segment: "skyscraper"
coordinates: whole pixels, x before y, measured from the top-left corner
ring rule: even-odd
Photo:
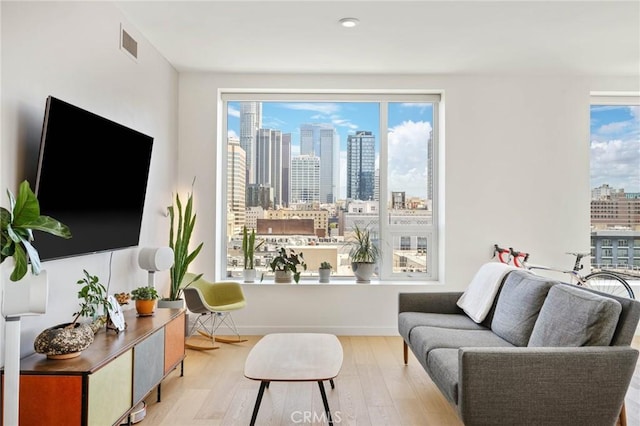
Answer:
[[[239,119],[240,127],[240,145],[244,150],[246,154],[246,183],[256,183],[255,176],[255,169],[256,155],[255,157],[256,132],[261,126],[262,104],[259,102],[240,102],[240,115]]]
[[[311,155],[300,155],[292,158],[291,163],[291,203],[308,203],[320,201],[320,160],[317,156]]]
[[[232,231],[234,235],[239,235],[245,223],[245,208],[246,186],[246,174],[245,163],[246,159],[245,152],[240,145],[238,138],[228,138],[227,153],[227,211],[234,213],[228,216],[233,217]]]
[[[347,198],[365,201],[374,199],[375,175],[375,137],[371,131],[360,131],[353,135],[349,135],[347,141]]]
[[[320,158],[320,201],[324,203],[332,203],[336,201],[339,181],[339,163],[338,158],[340,141],[339,136],[333,125],[325,123],[320,123],[316,124],[302,124],[300,128],[300,155],[314,155]]]
[[[291,133],[282,134],[282,202],[283,206],[288,207],[290,202],[291,186]]]
[[[283,171],[282,148],[282,134],[281,130],[271,129],[258,129],[257,133],[255,154],[256,162],[255,175],[256,183],[265,186],[270,186],[273,190],[273,203],[274,209],[282,205],[282,175]]]

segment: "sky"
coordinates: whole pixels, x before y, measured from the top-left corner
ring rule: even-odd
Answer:
[[[591,105],[590,143],[591,157],[591,187],[594,188],[606,184],[615,189],[623,189],[627,192],[640,192],[640,106],[633,106]]]
[[[640,106],[614,106],[592,105],[591,110],[590,143],[591,159],[591,188],[606,184],[617,189],[623,189],[627,192],[640,192]],[[372,131],[376,138],[376,152],[379,152],[379,116],[377,103],[331,102],[314,103],[294,102],[264,102],[262,127],[279,129],[284,133],[292,133],[292,155],[299,155],[299,126],[304,123],[332,123],[340,136],[340,199],[346,196],[346,144],[348,134],[357,131]],[[389,109],[389,190],[405,191],[408,196],[426,197],[426,136],[432,131],[433,113],[432,104],[414,104],[392,103]],[[239,111],[237,102],[230,102],[228,110],[228,134],[237,136],[239,132]],[[380,165],[377,158],[376,166]]]
[[[339,134],[340,144],[340,175],[339,198],[346,198],[347,139],[349,134],[353,134],[357,131],[371,131],[376,139],[376,153],[379,153],[379,103],[333,102],[263,102],[262,111],[262,127],[276,129],[292,134],[292,155],[298,155],[300,151],[300,125],[308,123],[331,123]],[[427,144],[433,121],[433,104],[426,103],[390,103],[389,108],[389,190],[405,191],[408,196],[416,196],[426,199],[427,159]],[[239,136],[239,102],[228,102],[228,136]],[[377,155],[375,166],[379,166],[379,156]],[[412,156],[407,156],[407,152],[411,152]]]

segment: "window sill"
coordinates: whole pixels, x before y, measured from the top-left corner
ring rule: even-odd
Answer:
[[[316,280],[310,279],[301,279],[299,283],[276,283],[271,279],[264,279],[262,282],[258,281],[251,283],[245,283],[242,281],[236,281],[241,284],[251,286],[256,285],[301,286],[381,286],[425,286],[442,285],[442,283],[437,281],[417,281],[387,280],[389,281],[372,280],[368,283],[358,283],[354,280],[346,279],[334,279],[327,283],[320,283]]]

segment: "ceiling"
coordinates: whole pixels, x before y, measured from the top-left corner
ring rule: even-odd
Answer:
[[[439,74],[482,74],[487,73],[613,75],[640,76],[640,1],[494,1],[325,1],[222,1],[132,1],[116,2],[136,31],[145,37],[178,71],[203,71],[257,73]],[[344,17],[357,17],[361,24],[351,29],[341,27],[337,21]]]

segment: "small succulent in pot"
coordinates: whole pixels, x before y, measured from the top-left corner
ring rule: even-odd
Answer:
[[[148,316],[153,314],[155,306],[155,300],[159,298],[159,294],[155,288],[150,286],[144,286],[134,289],[131,293],[131,297],[135,302],[136,310],[139,316]]]
[[[131,300],[154,300],[159,298],[159,295],[154,287],[142,286],[131,291]]]
[[[332,269],[332,265],[328,262],[325,261],[321,262],[319,269]]]

